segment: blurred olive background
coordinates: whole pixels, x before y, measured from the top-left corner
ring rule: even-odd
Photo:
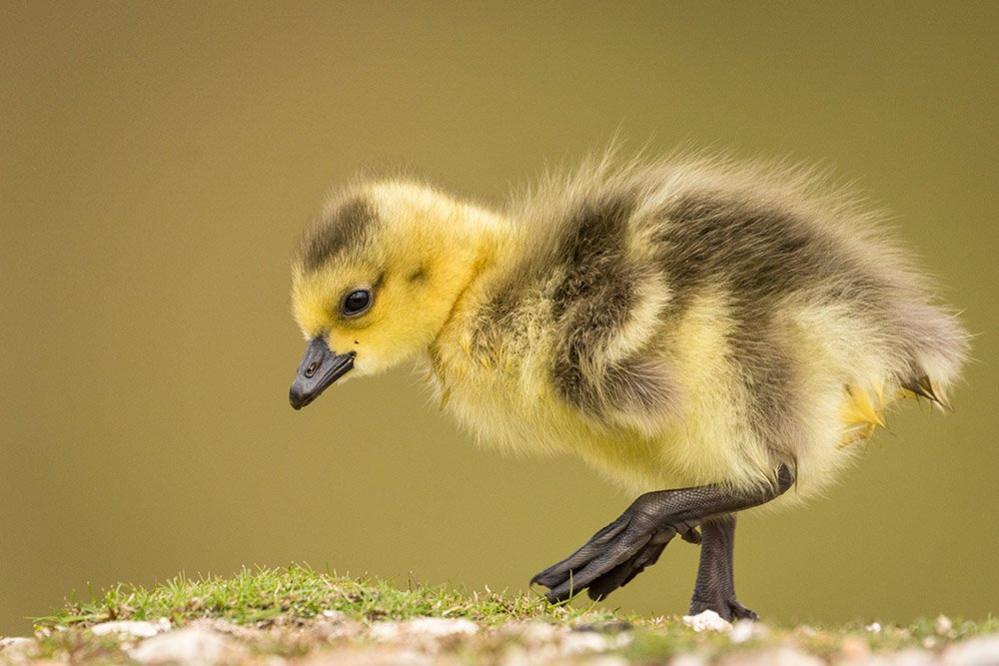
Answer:
[[[289,316],[288,263],[294,243],[330,186],[362,169],[404,165],[452,189],[495,201],[549,165],[604,146],[618,130],[634,149],[648,140],[654,153],[681,144],[729,149],[739,155],[786,155],[827,164],[896,213],[898,225],[977,334],[975,357],[950,417],[911,407],[898,413],[839,487],[806,509],[744,520],[738,543],[740,597],[771,620],[909,619],[941,612],[979,618],[999,609],[997,325],[997,18],[996,3],[416,3],[58,3],[6,1],[0,35],[0,634],[22,632],[68,594],[123,581],[151,584],[180,572],[229,574],[243,565],[283,565],[293,561],[396,579],[522,589],[535,571],[568,553],[631,500],[573,459],[513,459],[478,449],[431,403],[417,376],[407,369],[333,390],[303,413],[292,412],[285,396],[304,345]],[[656,615],[685,610],[693,580],[697,549],[677,542],[659,564],[608,603]]]

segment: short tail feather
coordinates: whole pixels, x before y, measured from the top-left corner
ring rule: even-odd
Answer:
[[[898,383],[898,389],[887,399],[883,387],[871,390],[853,386],[845,386],[846,399],[841,410],[841,417],[846,429],[841,445],[846,446],[855,442],[868,439],[873,435],[877,427],[886,427],[884,413],[889,405],[899,399],[925,399],[943,409],[950,408],[942,388],[924,374]]]
[[[901,383],[901,387],[918,397],[924,398],[934,403],[943,408],[949,408],[949,404],[941,389],[926,375],[923,375]]]

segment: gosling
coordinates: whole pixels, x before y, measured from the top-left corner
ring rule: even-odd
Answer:
[[[885,239],[879,217],[804,170],[686,157],[622,164],[612,157],[597,157],[571,173],[551,176],[498,211],[408,179],[361,181],[338,190],[302,241],[293,263],[292,312],[309,345],[290,391],[291,406],[300,410],[340,377],[372,375],[411,359],[424,366],[441,404],[482,441],[519,452],[574,453],[639,496],[627,509],[568,557],[533,576],[553,604],[584,590],[599,601],[656,562],[674,536],[700,545],[700,561],[689,613],[713,610],[726,619],[757,617],[736,599],[733,575],[735,513],[768,503],[786,504],[821,493],[880,425],[890,404],[914,396],[942,406],[966,356],[968,337],[955,317],[936,303],[926,279],[898,247]]]

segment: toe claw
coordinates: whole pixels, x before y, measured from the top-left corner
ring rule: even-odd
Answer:
[[[757,621],[759,618],[758,614],[751,610],[745,607],[737,601],[731,600],[729,603],[730,610],[734,619],[745,619],[753,621]]]
[[[636,576],[657,561],[663,550],[677,532],[671,528],[667,529],[651,528],[628,525],[620,519],[598,533],[581,548],[568,558],[536,574],[531,580],[531,584],[540,584],[550,589],[545,595],[549,602],[554,604],[566,601],[585,589],[593,600],[602,600],[616,589],[625,585]]]
[[[548,575],[546,570],[537,574],[531,578],[530,583],[531,586],[538,584],[542,585],[546,587],[552,587],[552,583],[556,582],[549,578],[549,573]]]
[[[681,538],[689,543],[696,544],[701,544],[702,539],[701,535],[696,528],[691,528],[681,534]]]
[[[722,618],[729,622],[741,619],[746,619],[754,621],[758,620],[758,615],[753,611],[745,607],[732,597],[731,599],[716,599],[709,602],[701,601],[696,601],[692,603],[688,612],[692,615],[696,615],[702,612],[709,610],[716,612]]]

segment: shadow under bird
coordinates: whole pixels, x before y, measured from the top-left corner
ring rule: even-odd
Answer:
[[[293,312],[309,346],[290,391],[291,406],[301,409],[339,378],[371,375],[410,359],[424,366],[442,404],[483,441],[518,451],[572,452],[639,495],[625,511],[572,554],[534,576],[553,603],[583,591],[600,600],[655,563],[674,537],[701,544],[700,564],[689,612],[715,611],[725,619],[757,617],[736,599],[733,575],[735,513],[763,505],[798,502],[823,491],[881,424],[886,407],[905,397],[918,397],[942,406],[966,355],[968,337],[954,316],[936,303],[924,275],[882,231],[879,217],[805,170],[693,157],[622,163],[609,156],[590,160],[573,172],[549,177],[499,210],[493,210],[404,178],[362,181],[339,189],[304,236],[293,264]]]

